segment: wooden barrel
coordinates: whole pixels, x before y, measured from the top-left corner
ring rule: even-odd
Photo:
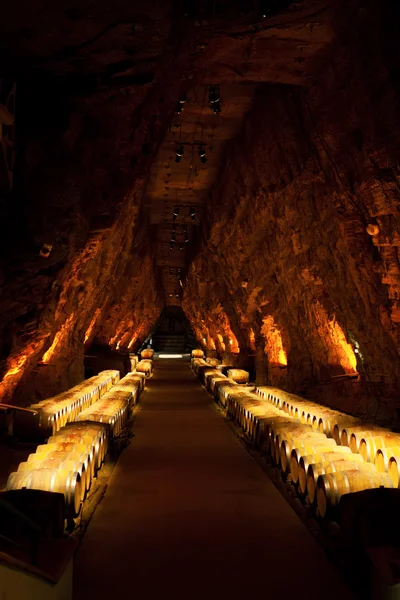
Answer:
[[[291,452],[290,461],[290,470],[293,482],[297,484],[300,480],[300,474],[303,474],[302,481],[303,479],[303,492],[305,491],[306,485],[306,472],[309,465],[316,462],[322,462],[348,456],[353,456],[349,448],[347,453],[340,452],[340,447],[335,444],[331,444],[329,441],[328,451],[322,451],[306,454],[308,443],[305,447],[301,446],[298,448],[293,448]],[[323,440],[320,444],[325,445]],[[325,441],[329,438],[325,437]]]
[[[393,452],[394,448],[390,453],[391,455],[388,462],[388,474],[392,481],[395,488],[400,488],[400,451],[396,448],[396,452]]]
[[[7,482],[7,491],[21,489],[34,489],[64,494],[66,504],[71,514],[74,518],[78,516],[80,511],[82,493],[80,476],[78,472],[47,469],[33,469],[30,471],[23,471],[11,473]]]
[[[91,422],[80,421],[76,421],[76,422],[69,424],[64,428],[60,431],[71,432],[69,431],[83,432],[94,436],[97,434],[101,440],[103,452],[102,461],[104,460],[106,455],[108,451],[108,442],[109,432],[107,426],[102,424]]]
[[[295,432],[278,434],[275,439],[275,458],[284,473],[290,472],[290,456],[293,448],[304,448],[304,454],[313,454],[315,446],[323,446],[327,450],[333,446],[336,446],[334,440],[331,440],[317,432],[312,430],[300,433]],[[308,447],[311,451],[306,451]]]
[[[193,349],[191,353],[191,356],[194,358],[203,358],[204,356],[204,351],[201,349]]]
[[[364,460],[370,462],[374,462],[379,449],[383,449],[392,447],[396,447],[400,445],[400,436],[390,432],[387,432],[384,436],[363,437],[360,441],[359,453],[363,456]]]
[[[306,481],[306,489],[309,501],[312,505],[316,499],[316,485],[319,476],[324,474],[352,470],[362,470],[372,472],[377,472],[376,467],[370,463],[366,463],[358,454],[351,454],[351,456],[344,456],[340,459],[330,460],[312,464],[308,467]],[[362,459],[354,461],[351,457],[357,456]]]
[[[85,464],[77,458],[73,457],[67,453],[61,452],[55,452],[40,458],[40,455],[34,454],[29,455],[27,462],[23,462],[18,465],[17,472],[35,469],[44,469],[70,471],[79,473],[81,480],[81,501],[83,501],[87,491],[90,487],[90,478],[86,476],[86,471]],[[61,456],[54,456],[58,454]]]
[[[321,517],[325,517],[328,512],[337,506],[342,495],[367,489],[377,488],[382,486],[385,487],[393,488],[393,484],[391,479],[388,474],[376,472],[372,473],[364,469],[359,470],[353,469],[351,470],[324,474],[319,476],[317,482],[316,499],[319,515]]]
[[[285,471],[290,471],[294,483],[298,483],[299,471],[299,460],[302,455],[315,454],[319,452],[329,451],[332,448],[336,448],[336,443],[332,440],[318,433],[320,437],[310,438],[307,440],[283,440],[281,446],[281,466]],[[282,452],[285,454],[283,458]],[[291,447],[290,452],[289,450],[290,445]]]
[[[237,383],[247,383],[249,380],[249,372],[241,369],[230,369],[226,372],[229,378]]]
[[[63,429],[53,436],[56,439],[61,439],[66,442],[78,443],[87,445],[93,447],[94,453],[95,468],[99,469],[104,459],[105,454],[104,441],[103,437],[96,432],[89,432],[84,430],[80,431],[75,429],[70,431],[67,429]]]
[[[52,451],[64,451],[75,452],[87,457],[87,464],[85,464],[86,469],[90,474],[92,479],[95,475],[96,471],[95,452],[93,446],[88,444],[82,444],[73,442],[57,437],[53,437],[48,439],[50,440],[46,446],[47,450],[42,451],[48,453]]]
[[[347,415],[343,415],[343,417],[338,419],[338,421],[334,424],[332,432],[332,436],[335,440],[338,445],[342,445],[341,440],[343,429],[346,428],[356,427],[362,423],[361,419]],[[349,444],[344,444],[347,445]]]
[[[315,463],[326,462],[330,460],[350,460],[349,456],[353,457],[351,450],[347,447],[335,446],[330,452],[322,452],[314,454],[304,455],[300,456],[298,463],[298,467],[299,471],[298,476],[299,489],[301,494],[305,494],[307,490],[307,471],[310,465]],[[355,455],[357,462],[362,460],[361,455]]]
[[[154,354],[154,350],[152,349],[144,349],[141,353],[141,359],[152,359]]]
[[[364,423],[356,425],[351,425],[343,426],[340,430],[340,445],[346,446],[350,447],[350,441],[352,433],[359,431],[365,431],[368,427],[368,425]],[[372,425],[370,429],[372,431]]]
[[[389,466],[389,461],[392,456],[400,456],[400,445],[398,446],[378,449],[375,458],[375,465],[379,472],[388,472]]]
[[[84,466],[85,476],[82,480],[82,484],[85,488],[87,492],[90,488],[91,482],[94,475],[94,471],[90,457],[85,451],[83,452],[60,450],[56,444],[49,444],[51,448],[44,451],[41,450],[42,446],[38,446],[36,453],[29,455],[27,459],[28,463],[44,461],[53,457],[57,458],[59,456],[64,455],[66,460],[74,460],[78,463],[82,462]]]
[[[377,436],[378,437],[386,434],[388,431],[381,428],[367,428],[351,432],[349,446],[353,453],[357,453],[360,452],[360,446],[362,438],[367,439]]]

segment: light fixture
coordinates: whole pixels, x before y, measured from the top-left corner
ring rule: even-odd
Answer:
[[[179,214],[179,207],[175,207],[174,209],[173,216],[174,220],[176,219]]]
[[[184,146],[182,145],[177,145],[176,149],[176,153],[175,162],[179,163],[181,160],[184,154]]]
[[[173,295],[171,294],[169,296],[171,299]]]
[[[183,250],[183,246],[181,245],[180,244],[179,250],[182,251]]]
[[[207,162],[205,146],[199,145],[198,150],[198,154],[200,158],[201,163],[204,164]]]
[[[172,251],[174,247],[174,243],[172,240],[170,243],[170,251]]]
[[[180,295],[176,294],[176,298],[179,298],[179,296]]]

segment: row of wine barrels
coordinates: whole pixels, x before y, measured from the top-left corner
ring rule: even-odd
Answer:
[[[62,427],[68,422],[74,421],[79,413],[96,401],[114,385],[119,379],[119,371],[113,370],[104,371],[93,377],[56,396],[31,405],[30,408],[40,410],[40,425],[43,431],[54,433]]]
[[[51,408],[57,398],[63,398],[53,410],[53,415],[57,413],[59,420],[54,435],[49,437],[48,443],[38,446],[35,453],[29,455],[25,462],[20,463],[16,472],[10,474],[7,484],[7,490],[32,489],[63,493],[69,516],[76,517],[94,476],[104,460],[108,447],[109,428],[96,420],[107,419],[111,413],[114,434],[123,426],[128,407],[136,402],[145,376],[134,373],[130,373],[119,382],[119,371],[106,371],[59,396],[40,403],[45,414],[51,415]],[[88,411],[95,421],[81,417]],[[69,404],[77,392],[78,400],[72,400],[76,405]],[[74,412],[75,407],[84,408]]]
[[[64,494],[66,505],[72,517],[77,517],[80,513],[82,494],[82,487],[81,478],[78,472],[60,469],[34,468],[34,464],[32,470],[24,470],[11,473],[7,480],[6,490],[33,489]]]
[[[341,444],[342,428],[361,426],[363,422],[358,418],[304,399],[279,389],[267,386],[262,386],[257,389],[257,393],[286,412],[290,415],[300,420],[301,423],[310,424],[313,428],[330,437],[334,438],[337,444]],[[343,445],[349,445],[348,442]]]
[[[191,353],[191,357],[194,358],[204,358],[204,351],[201,349],[193,349]]]
[[[77,421],[94,421],[100,423],[107,423],[110,427],[113,436],[116,436],[124,426],[129,417],[129,409],[132,396],[131,392],[121,389],[114,392],[112,388],[104,397],[91,407],[82,412],[78,417]]]
[[[152,359],[154,355],[154,350],[149,348],[145,349],[141,352],[141,359]]]
[[[342,495],[371,488],[382,487],[395,487],[399,486],[400,464],[400,436],[375,425],[347,415],[338,416],[338,412],[323,407],[317,411],[313,405],[311,410],[302,400],[293,402],[291,395],[276,389],[266,386],[257,390],[257,394],[273,405],[279,407],[288,415],[287,419],[280,417],[276,424],[266,423],[272,430],[269,434],[271,453],[284,472],[288,472],[288,459],[290,451],[290,470],[292,481],[296,484],[301,495],[306,495],[319,516],[324,517],[337,506]]]

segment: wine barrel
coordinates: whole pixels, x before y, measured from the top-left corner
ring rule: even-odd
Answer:
[[[228,383],[222,383],[220,384],[216,384],[216,390],[217,398],[223,407],[226,408],[228,404],[229,392],[234,390],[237,386],[237,385],[232,382]]]
[[[299,489],[301,494],[305,494],[307,490],[307,471],[310,465],[315,463],[326,462],[329,460],[349,460],[349,454],[353,460],[353,455],[348,447],[335,446],[330,452],[325,452],[300,456],[298,463],[298,467],[299,471],[298,476]],[[361,455],[355,455],[357,462],[362,460]]]
[[[193,349],[191,353],[191,356],[194,358],[204,358],[204,351],[201,349]]]
[[[100,468],[104,455],[104,448],[103,439],[97,434],[90,433],[83,431],[71,431],[67,429],[63,429],[56,433],[56,435],[48,439],[50,443],[55,443],[62,442],[83,444],[93,449],[93,456],[95,469]]]
[[[318,428],[320,432],[330,437],[334,438],[337,443],[339,443],[341,439],[336,439],[334,434],[335,430],[335,426],[340,426],[338,425],[346,419],[344,414],[332,409],[329,413],[328,411],[320,416],[318,423]]]
[[[323,462],[311,464],[308,468],[306,482],[306,489],[308,497],[310,503],[313,504],[316,498],[316,486],[318,478],[321,475],[335,472],[339,472],[351,470],[362,470],[370,472],[377,472],[376,467],[370,463],[366,463],[358,454],[351,454],[351,456],[344,456],[340,459],[324,461]],[[355,457],[356,456],[362,459],[354,461],[351,457]]]
[[[370,462],[374,462],[379,449],[383,449],[392,447],[396,447],[400,445],[400,436],[390,432],[386,432],[386,434],[381,436],[364,437],[360,440],[359,453],[363,456],[364,460]]]
[[[34,489],[65,494],[64,495],[65,500],[72,517],[77,517],[80,511],[82,494],[81,489],[81,482],[79,473],[71,471],[56,470],[48,469],[33,469],[30,471],[23,471],[11,473],[8,479],[6,487],[7,491],[21,489]]]
[[[281,447],[281,466],[284,472],[293,472],[295,478],[294,483],[298,482],[299,471],[298,468],[300,456],[327,451],[336,446],[334,440],[327,438],[321,434],[317,433],[319,437],[306,439],[306,440],[297,439],[291,440],[282,440]]]
[[[90,478],[86,476],[85,464],[79,461],[79,458],[73,458],[67,453],[62,452],[58,453],[51,453],[42,458],[36,454],[29,455],[27,462],[21,462],[18,466],[17,472],[24,471],[30,471],[33,469],[44,469],[70,471],[79,473],[81,480],[81,496],[80,500],[83,501],[87,491],[90,487]],[[58,454],[61,456],[54,456]]]
[[[48,453],[54,451],[64,451],[75,452],[87,457],[87,464],[85,463],[86,470],[90,473],[91,478],[95,477],[96,469],[95,451],[94,451],[93,445],[87,444],[82,444],[65,440],[58,436],[49,438],[49,443],[44,447],[48,449],[41,451],[44,453]]]
[[[320,517],[325,517],[329,511],[337,506],[342,495],[367,489],[377,488],[382,486],[385,487],[393,488],[393,484],[391,479],[388,474],[376,472],[372,473],[364,469],[360,470],[353,469],[351,470],[324,474],[319,476],[317,480],[316,500],[319,514]]]
[[[77,421],[69,424],[60,431],[69,433],[68,432],[72,431],[77,432],[84,432],[95,437],[96,433],[101,440],[102,444],[103,451],[102,462],[107,454],[108,449],[108,445],[109,431],[106,425],[98,423],[81,421]]]
[[[152,359],[154,355],[154,350],[152,349],[144,349],[141,353],[141,359]]]
[[[246,383],[249,381],[249,372],[242,369],[229,369],[227,372],[228,378],[229,378],[237,383],[241,384]]]
[[[357,453],[360,452],[360,444],[362,439],[368,439],[376,436],[376,437],[385,435],[388,431],[381,428],[366,428],[360,430],[352,431],[350,437],[349,446],[353,453]]]
[[[338,445],[349,445],[347,444],[342,444],[341,440],[343,431],[344,428],[348,428],[355,427],[362,424],[361,419],[347,415],[343,415],[343,419],[338,420],[338,422],[334,424],[333,428],[332,435]]]
[[[396,448],[396,452],[393,452],[394,448],[390,453],[391,455],[388,462],[388,474],[392,481],[395,488],[400,488],[400,451]]]
[[[392,456],[400,456],[400,445],[398,446],[378,449],[375,458],[375,465],[379,472],[388,472],[389,465],[389,461]]]
[[[329,439],[314,431],[311,429],[306,431],[294,430],[288,433],[284,431],[275,437],[275,459],[276,461],[284,472],[288,472],[290,467],[290,456],[291,452],[294,447],[304,447],[304,443],[317,444]],[[305,454],[309,454],[311,452],[305,452]]]
[[[340,445],[346,446],[350,447],[350,441],[352,433],[359,431],[365,431],[369,425],[365,423],[361,423],[357,425],[348,425],[341,428],[340,433]],[[372,431],[372,425],[370,429]]]

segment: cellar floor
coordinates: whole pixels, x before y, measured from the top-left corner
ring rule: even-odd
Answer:
[[[192,374],[187,363],[177,360],[158,360],[134,426],[135,437],[122,454],[112,474],[106,494],[96,511],[76,556],[74,570],[74,600],[125,598],[156,599],[160,598],[229,600],[262,597],[346,600],[352,597],[340,576],[321,548],[252,457],[246,451],[214,407],[212,400]]]

